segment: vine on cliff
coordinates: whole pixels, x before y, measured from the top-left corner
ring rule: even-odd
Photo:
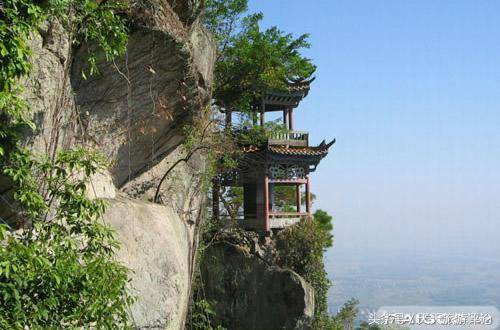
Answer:
[[[20,138],[27,128],[35,129],[27,103],[22,97],[23,87],[19,81],[31,71],[29,39],[37,33],[44,21],[53,22],[58,21],[66,29],[73,47],[83,42],[92,42],[98,45],[95,51],[89,53],[90,74],[98,73],[96,63],[99,52],[109,60],[124,53],[127,40],[126,21],[116,13],[126,8],[119,1],[67,0],[5,0],[0,7],[0,173],[13,185],[15,202],[5,201],[16,215],[21,230],[13,231],[12,222],[0,225],[0,327],[17,329],[32,328],[116,327],[128,324],[127,307],[132,300],[127,290],[128,270],[114,259],[114,250],[119,246],[110,228],[98,221],[104,210],[104,202],[87,198],[86,190],[90,177],[104,166],[102,157],[94,151],[78,148],[60,151],[53,155],[33,154],[21,145]]]

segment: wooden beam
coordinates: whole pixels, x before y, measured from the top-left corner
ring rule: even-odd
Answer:
[[[278,100],[273,98],[265,98],[265,100],[268,105],[279,106],[289,106],[296,107],[301,100],[297,98],[292,98],[282,99]]]

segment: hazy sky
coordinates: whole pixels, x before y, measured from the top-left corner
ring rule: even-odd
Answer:
[[[252,10],[264,12],[266,25],[274,25],[297,35],[304,32],[311,33],[312,48],[304,52],[318,65],[317,78],[309,95],[295,114],[296,129],[309,131],[314,142],[336,137],[337,143],[312,176],[312,189],[318,196],[317,205],[335,216],[335,253],[396,250],[412,252],[445,252],[500,253],[499,213],[500,205],[500,1],[450,1],[420,0],[416,1],[290,0],[250,0]]]

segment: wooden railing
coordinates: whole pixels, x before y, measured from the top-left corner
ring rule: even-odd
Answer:
[[[301,147],[308,147],[309,133],[305,132],[295,131],[287,131],[289,132],[276,133],[268,139],[268,145],[283,145]]]
[[[282,212],[271,212],[269,215],[269,220],[270,228],[284,228],[295,224],[303,220],[308,219],[310,215],[307,213],[302,213],[292,212],[288,213]]]
[[[269,228],[274,229],[279,229],[294,225],[304,220],[309,220],[311,216],[305,212],[297,213],[299,212],[270,212],[268,222],[269,220]],[[246,229],[252,229],[265,230],[265,224],[263,218],[257,218],[256,216],[247,214],[246,216],[239,215],[236,220],[239,225]]]

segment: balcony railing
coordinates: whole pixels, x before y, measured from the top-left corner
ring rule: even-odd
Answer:
[[[268,145],[283,145],[299,147],[308,147],[309,133],[305,132],[297,131],[290,131],[282,133],[276,133],[268,139]]]
[[[298,223],[303,220],[309,220],[311,216],[309,213],[303,212],[282,212],[270,211],[269,214],[269,227],[272,229],[276,229],[285,228],[293,225]],[[240,226],[247,229],[264,229],[265,224],[263,219],[258,217],[253,214],[247,214],[246,216],[242,215],[238,215],[236,219]],[[225,218],[229,221],[229,216]]]
[[[289,213],[277,212],[271,212],[269,215],[269,220],[270,228],[284,228],[296,224],[302,220],[306,220],[311,216],[307,213],[299,213],[293,212]]]

